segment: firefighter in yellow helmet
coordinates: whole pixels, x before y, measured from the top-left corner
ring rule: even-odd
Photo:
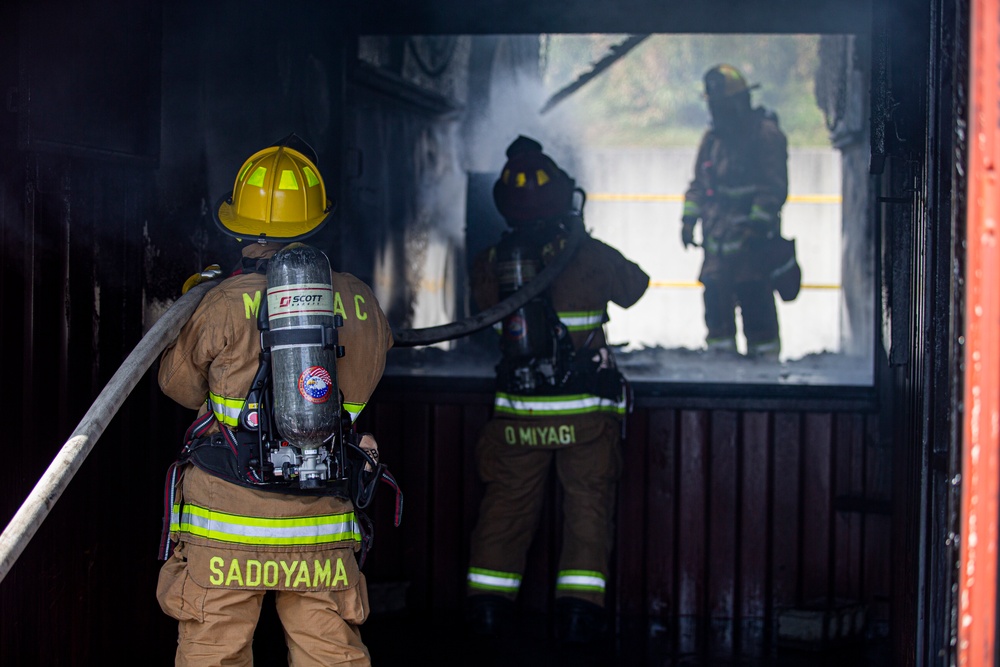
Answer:
[[[510,227],[496,244],[476,257],[472,272],[472,291],[479,308],[487,309],[531,281],[544,266],[563,252],[570,234],[584,234],[570,261],[548,289],[503,320],[493,418],[485,426],[476,445],[477,471],[486,488],[472,536],[467,582],[467,623],[473,636],[497,637],[514,629],[517,598],[553,466],[563,493],[562,546],[554,589],[557,639],[572,646],[599,639],[606,628],[605,600],[613,535],[614,502],[621,465],[620,440],[629,393],[604,334],[609,301],[628,309],[647,290],[649,275],[615,249],[585,234],[581,210],[574,207],[574,195],[583,193],[533,139],[521,135],[507,148],[507,161],[493,189],[495,205]]]
[[[365,578],[360,568],[366,531],[348,485],[339,482],[309,488],[269,482],[259,462],[258,436],[253,431],[263,408],[251,398],[251,385],[260,377],[263,338],[258,326],[259,308],[267,301],[267,265],[281,249],[301,248],[297,242],[318,232],[334,212],[311,148],[293,135],[254,154],[240,168],[231,193],[219,200],[215,220],[223,232],[244,242],[241,260],[230,275],[208,291],[190,319],[161,356],[157,380],[166,395],[198,414],[186,436],[181,456],[168,475],[165,531],[157,596],[163,611],[178,621],[177,665],[251,665],[253,637],[264,595],[273,590],[291,665],[370,665],[370,655],[359,631],[369,612]],[[344,353],[334,364],[343,421],[354,421],[380,380],[393,336],[373,291],[353,275],[330,271],[334,310],[344,319],[337,331]],[[344,429],[372,463],[377,465],[377,446],[372,435],[352,433],[349,424]],[[312,369],[311,400],[326,400],[330,377]]]
[[[748,357],[777,360],[780,350],[779,327],[769,263],[763,259],[769,255],[770,241],[780,237],[780,214],[787,197],[787,141],[774,113],[761,107],[751,107],[750,91],[756,86],[749,86],[741,73],[731,65],[721,64],[710,69],[704,76],[705,97],[712,117],[712,125],[702,137],[694,167],[694,175],[686,192],[682,216],[682,241],[685,247],[695,245],[694,230],[700,220],[704,257],[699,280],[703,283],[707,348],[712,351],[736,352],[735,308],[739,305]]]

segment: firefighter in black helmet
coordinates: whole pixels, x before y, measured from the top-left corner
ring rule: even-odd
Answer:
[[[574,644],[599,638],[606,625],[604,606],[612,540],[615,491],[621,467],[620,440],[628,393],[604,334],[608,301],[627,309],[636,302],[648,287],[648,275],[614,248],[584,235],[568,264],[541,295],[503,319],[493,419],[484,427],[476,447],[477,468],[486,490],[471,540],[470,564],[466,574],[468,623],[474,635],[496,636],[511,628],[526,560],[546,494],[546,482],[553,465],[563,492],[563,540],[555,582],[556,630],[561,641]],[[507,148],[507,161],[493,189],[495,205],[510,227],[497,244],[476,257],[472,273],[472,294],[481,309],[489,308],[533,279],[563,249],[570,234],[583,233],[581,211],[574,210],[575,183],[532,139],[520,136]]]
[[[751,105],[751,90],[742,74],[731,65],[721,64],[710,69],[704,76],[705,97],[712,117],[712,125],[703,135],[695,162],[694,175],[685,196],[682,218],[682,241],[685,247],[695,245],[694,230],[700,219],[704,256],[700,279],[704,287],[705,321],[708,329],[706,341],[709,350],[736,352],[735,310],[739,305],[748,357],[777,360],[780,350],[779,328],[769,264],[760,258],[768,253],[769,241],[780,237],[780,213],[787,196],[787,141],[774,112]]]

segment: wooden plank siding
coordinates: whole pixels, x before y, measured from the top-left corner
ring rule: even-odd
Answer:
[[[775,640],[778,615],[783,609],[831,605],[845,601],[868,603],[872,633],[885,632],[889,580],[887,490],[883,485],[890,452],[878,442],[877,414],[867,411],[671,407],[663,398],[645,407],[641,399],[626,423],[609,599],[620,633],[638,627],[651,647],[658,643],[681,655],[706,650],[719,657],[760,655]],[[485,390],[446,394],[395,388],[390,377],[376,392],[361,419],[362,428],[377,434],[383,455],[405,492],[404,524],[394,530],[382,506],[376,516],[376,552],[365,570],[374,589],[384,582],[409,582],[410,602],[417,610],[457,612],[462,608],[469,539],[482,490],[475,473],[474,448],[479,431],[490,415],[492,395]],[[549,611],[559,546],[558,519],[560,497],[553,484],[525,573],[520,602],[524,611]]]

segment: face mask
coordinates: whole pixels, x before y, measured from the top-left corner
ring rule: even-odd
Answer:
[[[748,100],[744,97],[739,95],[717,100],[709,100],[708,105],[712,118],[714,128],[724,133],[728,130],[736,130],[740,129],[750,110]]]

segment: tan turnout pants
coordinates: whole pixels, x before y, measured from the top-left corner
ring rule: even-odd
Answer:
[[[602,414],[575,418],[574,443],[540,446],[541,436],[532,440],[527,430],[524,439],[537,445],[521,444],[521,426],[545,421],[494,419],[485,428],[477,444],[476,455],[480,477],[486,486],[477,523],[471,538],[470,567],[522,576],[525,570],[527,553],[535,535],[546,494],[546,484],[553,461],[563,494],[562,547],[559,559],[559,572],[573,571],[597,572],[607,576],[614,531],[614,513],[618,480],[622,466],[620,424],[617,419]],[[568,591],[556,589],[556,597],[570,595],[604,606],[605,593],[594,591]],[[497,592],[509,598],[517,597],[515,592]],[[477,594],[485,592],[469,587],[468,594]]]
[[[191,577],[184,559],[175,548],[174,555],[161,567],[156,595],[164,612],[179,621],[178,644],[175,660],[176,667],[253,666],[252,645],[265,591],[202,587]],[[369,609],[366,585],[363,573],[359,585],[346,590],[308,591],[275,591],[277,612],[283,626],[290,667],[323,667],[331,665],[371,666],[370,653],[362,641],[358,626],[367,618]]]

